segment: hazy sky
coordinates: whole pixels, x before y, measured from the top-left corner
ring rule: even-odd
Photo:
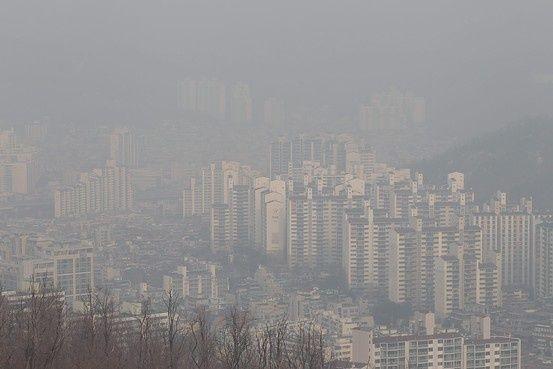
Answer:
[[[329,106],[338,115],[353,114],[358,103],[375,91],[390,85],[407,88],[429,98],[433,123],[468,127],[486,127],[525,116],[553,112],[553,82],[542,83],[539,76],[553,76],[553,1],[299,1],[218,1],[106,0],[86,1],[64,0],[0,0],[0,118],[6,121],[35,119],[43,116],[86,123],[117,122],[154,122],[175,116],[177,82],[187,77],[214,76],[229,81],[242,80],[252,84],[255,98],[276,95],[297,103]]]

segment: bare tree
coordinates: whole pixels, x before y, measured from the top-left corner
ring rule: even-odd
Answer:
[[[270,335],[266,332],[271,329],[269,327],[264,328],[266,329],[254,332],[252,342],[253,349],[254,353],[252,362],[255,369],[266,369],[270,368]]]
[[[74,348],[71,353],[76,364],[82,365],[82,363],[93,359],[95,355],[98,346],[97,339],[97,334],[96,319],[97,309],[96,305],[98,300],[97,294],[90,288],[88,288],[87,293],[83,296],[80,299],[82,306],[82,311],[72,321],[72,331],[74,336],[71,343]]]
[[[268,324],[261,328],[256,329],[252,335],[252,359],[253,366],[257,369],[288,369],[288,356],[287,354],[289,338],[289,328],[288,321],[284,318],[274,324]]]
[[[189,337],[190,347],[189,357],[191,365],[196,368],[201,369],[210,369],[215,362],[216,344],[216,338],[207,312],[205,308],[199,307],[195,312],[192,318],[188,322],[187,336]]]
[[[27,369],[34,369],[39,368],[44,369],[55,368],[66,339],[66,313],[62,295],[59,290],[55,290],[43,285],[39,287],[32,283],[28,293],[21,295],[13,308],[15,331],[14,341],[16,346],[14,351],[18,358],[17,363]]]
[[[287,356],[286,356],[288,348],[289,332],[289,327],[287,319],[282,319],[274,325],[265,329],[265,334],[268,338],[269,350],[269,369],[281,369],[286,368]]]
[[[117,317],[119,310],[113,295],[108,291],[99,290],[95,294],[95,301],[94,306],[95,314],[93,319],[94,321],[95,336],[97,341],[97,348],[95,354],[95,361],[104,368],[124,368],[126,361],[122,339],[118,330]]]
[[[147,299],[142,302],[142,309],[141,314],[138,318],[138,325],[137,330],[135,333],[136,341],[131,340],[132,347],[134,347],[135,357],[135,367],[139,369],[149,369],[158,367],[161,362],[162,354],[160,350],[162,346],[159,339],[162,327],[158,326],[153,316],[150,299]]]
[[[5,368],[13,367],[12,362],[14,354],[14,326],[12,310],[9,305],[9,301],[5,295],[2,286],[0,286],[0,367]]]
[[[254,327],[250,314],[237,308],[230,309],[220,323],[213,323],[205,308],[198,308],[189,319],[180,319],[184,315],[179,314],[180,299],[169,292],[163,299],[166,315],[160,316],[153,314],[150,299],[143,302],[141,315],[130,319],[122,317],[113,297],[109,293],[89,291],[82,299],[83,310],[69,316],[64,307],[63,294],[56,290],[32,288],[28,293],[9,300],[0,293],[0,363],[2,368],[19,369],[178,369],[182,368],[211,369],[325,369],[330,368],[331,363],[325,349],[323,333],[316,324],[308,323],[292,326],[285,320],[263,327]]]
[[[164,295],[163,300],[165,311],[167,314],[167,324],[164,343],[167,366],[170,369],[178,368],[181,359],[184,353],[185,344],[184,333],[182,327],[181,315],[179,315],[179,311],[182,299],[171,290]]]
[[[292,340],[292,344],[287,351],[288,364],[291,369],[324,369],[329,367],[330,361],[325,351],[324,336],[320,328],[310,322],[300,324],[293,332],[291,336]]]
[[[219,347],[219,356],[223,368],[228,369],[237,369],[251,367],[252,363],[251,357],[252,351],[251,321],[250,314],[246,311],[242,311],[233,306],[226,315],[225,324],[218,347]]]

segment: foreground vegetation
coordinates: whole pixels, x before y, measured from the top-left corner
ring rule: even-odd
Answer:
[[[134,317],[126,317],[122,315],[113,297],[107,293],[91,292],[82,300],[82,310],[79,314],[67,312],[61,293],[44,290],[32,290],[27,294],[15,297],[3,294],[0,298],[0,368],[20,369],[115,369],[187,368],[194,369],[314,369],[330,368],[331,364],[325,352],[322,333],[311,324],[294,325],[284,320],[269,326],[254,326],[249,314],[236,308],[230,309],[222,317],[211,316],[205,309],[199,308],[187,315],[181,309],[181,300],[169,292],[163,299],[164,313],[152,314],[150,301],[144,301],[141,315]]]

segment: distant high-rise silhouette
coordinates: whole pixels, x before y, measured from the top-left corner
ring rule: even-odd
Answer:
[[[139,161],[139,149],[137,139],[134,133],[129,128],[121,128],[114,130],[110,136],[110,159],[114,161],[119,166],[124,166],[130,168],[137,168]]]

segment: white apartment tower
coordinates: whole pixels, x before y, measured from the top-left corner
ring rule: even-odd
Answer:
[[[375,286],[375,253],[373,245],[373,231],[372,211],[365,217],[358,217],[344,216],[342,260],[342,271],[349,289],[357,289],[372,290]]]
[[[499,215],[499,231],[498,240],[501,248],[502,262],[502,270],[503,274],[502,281],[505,286],[531,286],[533,282],[532,279],[532,265],[534,230],[535,217],[532,214],[518,213],[503,213]]]
[[[434,307],[434,311],[438,317],[443,319],[453,312],[463,307],[464,284],[462,280],[463,264],[463,260],[453,255],[447,255],[437,259],[435,265],[434,284],[435,291],[434,296],[435,300]]]
[[[55,217],[69,217],[87,214],[125,211],[131,209],[133,205],[134,193],[129,170],[125,167],[121,167],[115,166],[113,162],[108,162],[105,168],[95,170],[85,173],[81,173],[79,181],[72,186],[62,187],[55,190],[54,195],[54,213]]]
[[[416,263],[418,249],[417,236],[416,232],[411,228],[397,228],[390,231],[390,246],[388,260],[389,260],[388,279],[388,297],[392,302],[399,303],[409,303],[415,305],[417,300],[417,289],[420,284],[420,279],[417,273],[417,261]]]
[[[270,182],[268,191],[262,194],[261,220],[262,232],[262,240],[263,250],[269,257],[278,262],[284,261],[286,248],[287,236],[286,186],[285,182],[280,180],[274,180]]]

